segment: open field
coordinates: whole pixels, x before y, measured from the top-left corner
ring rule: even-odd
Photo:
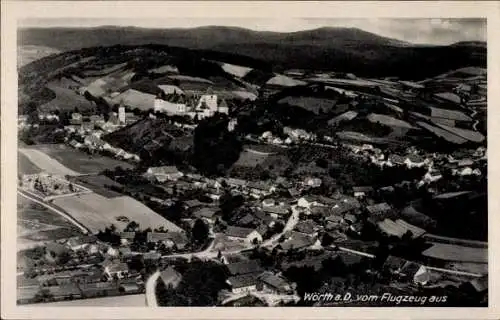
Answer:
[[[108,297],[89,299],[82,299],[67,301],[63,301],[47,303],[35,304],[29,305],[36,307],[66,307],[64,306],[73,307],[146,307],[146,299],[144,294],[136,294],[132,295],[124,295],[120,296]]]
[[[252,152],[248,150],[243,150],[240,154],[240,156],[236,162],[235,161],[234,166],[250,167],[254,167],[264,162],[268,156],[262,153]]]
[[[149,227],[153,229],[163,226],[166,229],[173,232],[179,232],[181,229],[141,203],[130,197],[125,196],[109,199],[94,193],[92,194],[86,194],[78,196],[73,196],[55,199],[53,203],[67,212],[73,217],[93,232],[97,232],[113,224],[120,230],[124,229],[128,223],[130,221],[134,221],[138,223],[142,229]],[[129,221],[120,221],[116,219],[120,217],[126,217]]]
[[[88,76],[100,76],[107,75],[114,72],[118,71],[126,67],[127,65],[127,63],[124,63],[120,64],[114,65],[107,67],[105,67],[99,70],[89,70],[83,71],[83,75]]]
[[[84,176],[81,176],[71,179],[70,180],[85,187],[102,196],[108,198],[110,198],[122,196],[123,195],[110,189],[110,187],[115,187],[119,188],[123,186],[122,185],[111,179],[103,175],[88,175]]]
[[[299,96],[297,97],[293,96],[289,96],[278,101],[279,104],[287,104],[293,106],[299,107],[312,112],[316,114],[320,114],[322,112],[328,112],[332,111],[335,107],[337,101],[335,100],[322,98],[308,97]]]
[[[454,263],[450,263],[446,264],[446,268],[459,271],[463,271],[472,273],[483,274],[488,274],[488,264],[486,263],[472,263],[466,262],[462,263],[456,262],[452,262]]]
[[[431,107],[431,117],[434,117],[447,119],[461,121],[472,121],[472,119],[461,111],[451,110],[433,107]]]
[[[371,113],[367,116],[368,120],[375,123],[379,123],[392,127],[399,127],[411,129],[415,128],[412,125],[405,121],[397,119],[393,117],[387,115]]]
[[[356,111],[348,111],[339,115],[334,118],[330,119],[328,122],[329,125],[334,125],[342,121],[349,121],[354,119],[358,114]]]
[[[34,146],[29,149],[37,150],[60,162],[62,165],[67,166],[71,170],[75,170],[83,174],[99,173],[106,169],[113,169],[117,166],[121,166],[123,168],[132,168],[132,165],[128,163],[103,156],[95,155],[91,156],[87,154],[71,148],[65,145],[59,144],[48,144],[46,145],[40,145]]]
[[[82,234],[74,225],[60,216],[33,202],[23,197],[18,196],[18,201],[17,240],[17,250],[22,250],[34,247],[48,241],[78,236]]]
[[[18,55],[17,53],[18,61],[18,67],[21,67],[34,61],[38,60],[42,58],[50,55],[59,53],[60,51],[54,48],[47,47],[43,46],[33,45],[24,45],[18,47]]]
[[[19,174],[33,174],[41,172],[42,170],[31,161],[30,162],[29,158],[22,153],[18,151],[18,170]]]
[[[33,163],[41,169],[46,172],[56,175],[68,175],[72,176],[80,174],[79,173],[68,168],[53,158],[42,151],[31,148],[22,148],[18,150],[25,156]]]
[[[25,198],[21,196],[18,196],[18,219],[20,219],[51,225],[67,228],[74,228],[73,224],[65,219],[59,215],[52,212],[30,200]]]
[[[436,123],[437,126],[452,133],[470,141],[479,143],[484,141],[485,137],[479,132],[470,130],[463,129],[452,126],[449,126],[444,124]]]
[[[487,249],[483,248],[475,248],[456,245],[439,243],[433,243],[433,246],[426,250],[422,253],[424,256],[442,260],[462,262],[479,263],[488,263],[488,253]]]
[[[467,142],[467,140],[461,137],[451,133],[450,132],[445,130],[428,124],[424,122],[417,122],[417,124],[425,129],[426,129],[437,136],[442,138],[452,143],[458,144],[462,144]]]
[[[56,98],[40,106],[40,109],[44,111],[53,111],[57,110],[62,111],[64,110],[73,111],[76,106],[80,111],[90,110],[95,107],[93,103],[89,101],[83,96],[80,95],[74,91],[66,88],[52,85],[50,85],[47,87],[56,94]]]
[[[245,67],[231,64],[227,63],[222,63],[222,69],[226,72],[237,77],[242,78],[252,70],[252,68]]]
[[[284,150],[283,149],[277,146],[272,145],[268,144],[250,144],[244,146],[244,149],[249,151],[250,152],[260,154],[269,155],[279,153]]]

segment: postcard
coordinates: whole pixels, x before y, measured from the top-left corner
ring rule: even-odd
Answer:
[[[488,170],[488,161],[495,158],[497,112],[487,107],[498,101],[498,57],[499,3],[493,2],[350,2],[260,2],[94,1],[90,2],[8,1],[2,4],[2,311],[4,319],[51,318],[229,318],[390,318],[491,319],[498,317],[495,275],[499,274],[494,262],[496,239],[495,165]]]

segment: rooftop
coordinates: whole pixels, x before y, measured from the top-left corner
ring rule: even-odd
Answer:
[[[239,275],[255,273],[262,272],[262,269],[257,260],[248,260],[248,261],[244,261],[232,263],[228,264],[227,267],[231,275]]]
[[[248,236],[250,233],[254,231],[254,229],[248,228],[239,227],[235,226],[228,226],[225,232],[226,235],[232,237],[240,238],[244,238]]]
[[[242,288],[256,285],[258,281],[257,277],[254,273],[249,275],[244,275],[232,276],[227,279],[227,281],[231,286],[233,288]]]

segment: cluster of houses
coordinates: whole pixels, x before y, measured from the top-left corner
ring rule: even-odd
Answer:
[[[99,152],[105,152],[109,155],[111,155],[117,159],[136,162],[140,162],[140,157],[136,154],[131,153],[126,151],[121,148],[115,147],[111,145],[107,142],[100,138],[106,133],[100,130],[91,129],[83,132],[79,131],[78,132],[83,140],[83,144],[75,139],[72,139],[67,142],[70,146],[76,149],[85,150],[92,153]],[[75,132],[72,127],[67,127],[66,129],[68,133],[73,133]]]
[[[25,261],[30,258],[25,257],[24,275],[18,276],[18,289],[17,297],[18,303],[30,303],[107,296],[140,293],[144,291],[144,284],[138,270],[130,270],[127,264],[123,260],[127,253],[120,249],[114,248],[97,240],[94,236],[81,236],[46,243],[44,247],[45,255],[36,261]],[[61,261],[62,257],[66,257],[65,261]],[[27,272],[33,274],[28,276]]]
[[[273,135],[271,131],[267,131],[263,133],[258,137],[258,141],[270,144],[279,145],[289,145],[294,143],[298,143],[304,141],[316,141],[316,135],[310,133],[305,130],[301,129],[288,127],[283,127],[283,133],[287,138],[283,138]]]
[[[480,146],[469,155],[465,155],[459,158],[455,158],[449,155],[436,153],[425,155],[415,150],[409,150],[405,155],[395,154],[390,154],[386,156],[382,150],[369,144],[364,144],[360,146],[354,145],[347,145],[354,154],[358,154],[369,158],[372,163],[380,167],[405,167],[409,169],[418,168],[426,168],[427,171],[422,178],[419,185],[423,185],[437,181],[442,178],[442,172],[446,169],[451,169],[451,174],[455,176],[471,176],[469,175],[481,176],[483,172],[478,168],[487,161],[486,154],[486,149]]]
[[[227,283],[230,287],[233,294],[249,293],[258,291],[276,294],[290,295],[295,294],[295,284],[290,282],[285,278],[279,274],[264,270],[256,260],[247,260],[232,262],[230,258],[222,255],[221,260],[226,265],[228,276]]]

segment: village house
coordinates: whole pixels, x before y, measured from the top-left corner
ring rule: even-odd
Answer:
[[[42,289],[47,291],[54,301],[58,301],[70,299],[70,300],[74,299],[78,299],[82,297],[81,291],[80,290],[76,284],[74,284],[70,283],[65,285],[59,286],[53,286]]]
[[[163,183],[167,181],[176,181],[183,176],[183,173],[178,170],[175,166],[163,166],[161,167],[150,167],[145,174],[146,177],[153,178],[159,183]]]
[[[431,169],[424,175],[423,180],[424,182],[429,183],[435,182],[441,179],[442,177],[442,176],[439,170],[433,169]]]
[[[130,244],[134,241],[136,234],[136,232],[131,231],[133,232],[127,231],[129,232],[120,232],[120,236],[121,242],[122,245],[126,245]]]
[[[257,291],[258,280],[257,276],[253,275],[239,275],[237,276],[233,276],[229,277],[226,281],[227,283],[231,288],[231,292],[234,294],[239,294],[247,292],[252,292]]]
[[[309,209],[314,206],[323,206],[324,204],[320,202],[319,201],[318,197],[307,195],[302,197],[298,200],[297,204],[299,207]]]
[[[70,146],[76,149],[78,149],[82,147],[83,145],[83,144],[75,140],[71,140],[69,143]]]
[[[373,193],[373,188],[370,186],[359,186],[357,187],[353,187],[353,193],[354,197],[359,198],[363,198]]]
[[[69,121],[70,124],[75,125],[81,125],[82,123],[83,118],[81,114],[77,112],[73,112],[71,115],[71,119]]]
[[[362,206],[356,198],[344,197],[342,197],[342,198],[338,200],[331,206],[328,214],[332,215],[341,216],[342,216],[348,213],[354,213],[352,214],[358,213],[358,209]]]
[[[355,215],[348,213],[344,215],[343,220],[344,221],[352,225],[353,224],[355,224],[358,220]]]
[[[426,159],[414,154],[409,154],[404,161],[408,168],[419,168],[424,167],[427,163]]]
[[[189,241],[187,237],[184,233],[180,232],[148,232],[146,236],[146,241],[149,243],[154,243],[158,244],[160,243],[164,244],[168,248],[175,247],[180,250],[183,250]]]
[[[119,250],[114,248],[110,246],[109,246],[105,252],[105,256],[112,258],[115,258],[119,256],[120,254]]]
[[[268,195],[274,192],[276,188],[272,185],[266,182],[262,181],[254,181],[248,183],[248,187],[250,190],[251,195],[257,198]]]
[[[298,222],[295,227],[295,230],[300,233],[307,235],[311,237],[314,237],[318,235],[318,231],[322,228],[312,220],[308,219],[309,220],[303,220]]]
[[[414,284],[424,285],[428,283],[431,278],[430,272],[423,266],[417,263],[393,256],[389,256],[384,263],[382,268],[385,270],[401,279],[406,279],[411,280]]]
[[[91,236],[84,236],[82,237],[74,237],[67,240],[66,244],[71,250],[76,251],[83,250],[88,246],[91,244],[96,242],[97,240],[95,237]]]
[[[116,282],[97,282],[93,283],[88,283],[80,284],[79,287],[82,293],[85,298],[92,298],[104,296],[115,296],[120,294],[119,287]]]
[[[367,212],[371,215],[369,216],[383,216],[388,213],[392,210],[392,207],[386,203],[384,202],[382,203],[380,203],[372,205],[366,207]]]
[[[128,276],[129,270],[127,264],[122,262],[116,261],[108,260],[103,263],[104,273],[104,274],[107,278],[109,282],[110,281],[114,279],[122,279]]]
[[[17,289],[16,300],[18,304],[24,304],[33,303],[38,296],[42,289],[38,286],[24,286],[22,287],[17,287]]]
[[[290,213],[290,207],[286,205],[280,205],[278,206],[266,206],[262,208],[263,212],[264,212],[270,215],[273,219],[277,219],[286,215],[289,213]]]
[[[219,210],[217,207],[204,207],[197,210],[193,213],[193,216],[197,218],[206,220],[211,223],[213,223],[215,219],[215,216]]]
[[[143,261],[146,263],[158,263],[161,258],[161,254],[158,252],[154,251],[151,251],[144,253],[142,256]]]
[[[184,209],[189,210],[195,209],[203,206],[207,204],[200,201],[197,199],[192,199],[190,200],[184,201],[183,204]]]
[[[405,163],[406,159],[403,157],[395,154],[391,154],[388,158],[387,162],[385,163],[389,166],[401,166],[407,164]]]
[[[272,207],[276,205],[276,203],[274,199],[270,198],[266,199],[265,198],[262,202],[262,207]]]
[[[49,113],[39,113],[38,116],[39,120],[44,121],[44,120],[47,121],[55,122],[59,121],[59,116],[55,114]]]
[[[292,249],[297,250],[301,250],[311,246],[316,242],[314,238],[299,232],[293,231],[284,236],[285,239],[282,243],[278,244],[276,248],[280,251],[284,251],[284,252],[288,251]]]
[[[462,159],[458,161],[457,166],[460,167],[468,167],[473,166],[475,162],[471,159],[467,159],[469,158],[466,159]]]
[[[330,230],[337,229],[338,228],[340,224],[344,222],[343,217],[339,215],[330,215],[326,217],[325,218],[325,228],[326,230]]]
[[[258,279],[263,291],[270,292],[274,294],[293,294],[295,285],[290,283],[283,277],[278,275],[271,272],[265,271],[260,275]]]
[[[232,188],[236,188],[237,189],[242,190],[248,186],[248,182],[245,180],[234,178],[229,178],[225,180],[224,180],[227,185]]]
[[[233,226],[228,226],[228,227],[225,232],[226,237],[230,240],[238,241],[247,243],[248,244],[252,244],[256,242],[259,243],[263,240],[262,236],[257,230],[249,228],[245,228]]]
[[[256,260],[247,260],[249,261],[244,261],[226,264],[228,270],[229,276],[226,283],[230,286],[233,293],[237,294],[245,292],[249,292],[256,291],[257,289],[259,275],[264,271]]]
[[[322,184],[322,180],[318,178],[309,177],[304,180],[304,186],[306,186],[312,188],[317,188],[321,186]]]

